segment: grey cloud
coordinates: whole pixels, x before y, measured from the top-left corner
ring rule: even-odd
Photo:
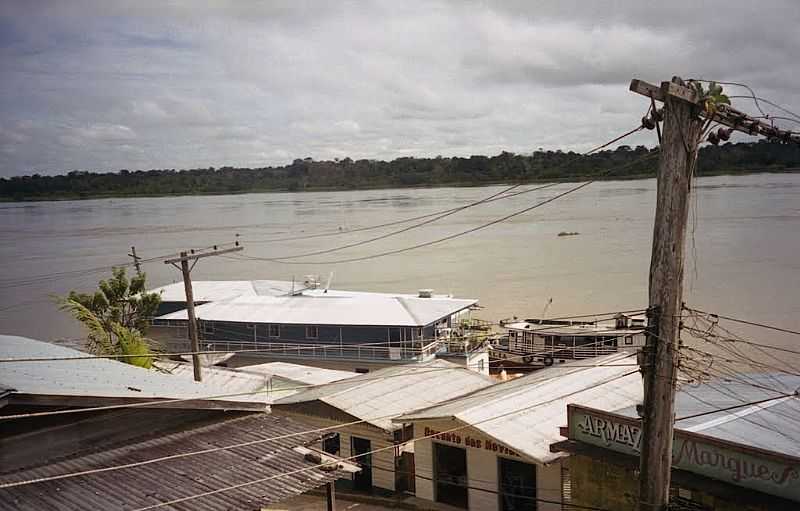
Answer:
[[[76,169],[101,170],[283,164],[299,157],[393,158],[400,156],[470,155],[544,148],[586,149],[633,126],[648,105],[626,90],[632,76],[659,82],[675,74],[747,81],[762,94],[787,105],[800,103],[791,66],[800,41],[800,11],[792,1],[756,5],[748,1],[690,2],[670,8],[635,1],[601,2],[542,1],[466,2],[221,2],[205,8],[192,1],[116,3],[85,0],[77,2],[4,2],[0,8],[0,175],[61,172]],[[653,144],[651,134],[641,134],[629,142]]]

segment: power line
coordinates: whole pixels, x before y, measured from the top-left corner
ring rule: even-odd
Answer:
[[[416,438],[370,451],[359,455],[342,458],[343,461],[351,461],[360,457],[377,453],[421,440],[428,439],[440,434],[453,432],[522,412],[535,407],[553,402],[587,390],[589,386],[554,398],[518,409],[486,419],[456,427],[445,431]],[[326,466],[326,463],[316,465],[246,482],[172,500],[136,509],[135,511],[146,511],[180,503],[253,485]],[[637,370],[607,379],[603,382],[595,383],[593,387],[605,384],[637,373]]]
[[[0,483],[0,489],[39,483],[125,469],[176,459],[228,450],[275,441],[282,439],[344,428],[363,423],[398,416],[397,412],[386,415],[353,421],[346,423],[268,438],[249,441],[236,444],[177,454],[115,466],[98,468],[82,471],[14,482]],[[495,388],[484,394],[485,397],[504,393],[506,388]],[[343,383],[347,380],[336,382],[303,386],[297,388],[305,388],[327,386],[339,383]],[[561,374],[543,380],[539,379],[525,384],[531,385],[561,377]],[[605,364],[597,367],[615,367],[622,366],[621,364]],[[435,370],[455,370],[459,368],[440,368],[426,371],[431,372]],[[387,379],[392,376],[383,376],[375,379]],[[359,381],[364,381],[369,378],[359,378]],[[285,388],[280,391],[293,390],[290,388]]]
[[[183,398],[170,398],[115,405],[110,405],[81,408],[75,408],[38,412],[34,412],[10,415],[0,415],[0,422],[38,417],[102,411],[132,408],[155,407],[168,404],[197,401],[220,400],[225,398],[251,396],[259,394],[269,394],[272,389],[263,389],[254,391],[198,396]],[[280,389],[281,390],[299,390],[328,385],[335,385],[351,383],[350,378],[322,384],[306,385]],[[416,374],[449,370],[470,370],[463,368],[421,368]],[[408,375],[402,374],[373,377],[358,377],[360,381],[379,380],[397,377],[403,377]],[[551,353],[550,349],[538,353]],[[526,354],[525,356],[538,354],[535,352]],[[518,358],[523,358],[521,354]]]
[[[488,203],[494,200],[507,198],[511,196],[506,194],[521,185],[514,185],[479,201],[476,201],[423,221],[398,230],[368,239],[326,249],[315,251],[269,258],[272,262],[284,262],[291,259],[302,258],[317,255],[321,255],[360,246],[401,234],[432,223],[469,208]],[[540,190],[557,185],[559,183],[552,183],[524,191],[526,193]]]
[[[265,243],[287,241],[303,240],[324,237],[345,235],[392,226],[432,217],[456,212],[480,203],[487,203],[505,199],[539,190],[559,183],[553,183],[548,185],[531,189],[527,189],[511,193],[507,193],[521,185],[519,184],[513,185],[509,189],[505,190],[504,195],[475,202],[462,206],[442,210],[427,214],[389,222],[345,231],[340,230],[331,232],[281,238],[259,239],[248,239],[247,243]],[[640,126],[578,155],[564,163],[556,166],[555,169],[568,166],[582,158],[605,148],[642,129]],[[620,168],[628,167],[627,165]]]
[[[92,354],[63,357],[34,357],[0,358],[0,363],[70,361],[100,359],[116,359],[146,357],[172,357],[198,355],[211,355],[232,353],[236,354],[243,353],[274,352],[280,350],[276,348],[260,349],[229,350],[218,350],[170,352],[154,352],[142,354],[96,355]],[[619,314],[642,313],[646,309],[631,309],[622,311],[564,316],[553,318],[548,321],[557,321],[590,317],[597,318],[595,322],[613,319]],[[328,344],[302,345],[291,348],[295,350],[300,349],[307,350],[342,347],[342,344]],[[377,341],[369,343],[355,343],[347,346],[388,346],[397,345],[398,341]],[[232,341],[204,339],[205,344],[219,344],[223,342],[239,344],[260,344],[256,341]],[[566,325],[551,325],[525,330],[532,333],[563,328]],[[401,343],[418,342],[433,342],[441,339],[435,337],[408,341],[399,341]],[[215,325],[215,329],[226,330]],[[232,330],[227,331],[231,332],[240,333]]]
[[[474,490],[496,495],[507,496],[511,498],[550,504],[560,505],[562,510],[575,509],[582,509],[594,511],[612,511],[605,508],[602,508],[569,503],[527,495],[521,495],[510,492],[505,492],[482,487],[448,481],[447,486],[453,486],[470,490]],[[368,466],[382,471],[405,474],[430,481],[437,481],[432,477],[423,475],[415,471],[390,469],[371,462]],[[548,489],[538,486],[513,486],[516,488],[527,490],[560,492],[562,489]],[[497,483],[502,485],[502,481],[491,481],[468,477],[469,483],[476,482],[487,483],[492,484]]]
[[[728,316],[712,313],[689,307],[684,305],[684,309],[714,318],[718,318],[749,325],[773,330],[796,335],[800,335],[800,331],[793,330],[757,322],[749,321]],[[761,345],[764,347],[786,351],[791,353],[800,354],[800,352],[785,349],[773,346],[765,345]]]
[[[784,394],[772,397],[754,401],[746,402],[728,407],[715,409],[678,418],[675,419],[675,422],[686,420],[699,417],[736,409],[748,406],[751,406],[789,397],[798,397],[797,393],[793,394]],[[700,399],[684,390],[682,391],[685,392],[695,399],[696,399],[709,405],[709,403]]]

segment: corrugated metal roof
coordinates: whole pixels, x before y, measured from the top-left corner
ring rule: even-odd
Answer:
[[[240,370],[244,372],[257,373],[266,375],[270,375],[302,384],[314,385],[318,385],[353,377],[358,375],[358,373],[348,371],[328,369],[283,362],[271,362],[262,364],[250,365],[241,367]]]
[[[279,409],[281,405],[287,405],[315,401],[323,402],[355,417],[387,431],[397,429],[400,425],[392,423],[392,418],[422,407],[429,406],[492,385],[494,381],[489,377],[443,360],[435,360],[431,362],[385,368],[345,380],[306,390],[276,401],[273,406]]]
[[[301,434],[307,427],[289,419],[263,414],[256,414],[145,441],[133,442],[115,449],[72,457],[67,460],[1,477],[4,483],[132,463],[182,453],[288,435],[294,436],[233,449],[175,459],[132,468],[16,487],[0,490],[0,508],[36,511],[47,509],[97,510],[104,509],[135,509],[302,469],[310,470],[172,505],[169,509],[200,511],[225,509],[258,510],[265,506],[308,491],[344,476],[342,471],[326,472],[311,467],[315,465],[293,449],[313,441],[318,434]]]
[[[243,296],[225,301],[207,303],[196,307],[196,317],[206,320],[249,323],[304,324],[333,325],[368,325],[421,327],[430,324],[475,304],[477,300],[445,298],[424,298],[382,295],[371,293],[329,293],[316,292],[293,296]],[[181,310],[158,317],[165,320],[187,320],[187,311]]]
[[[730,407],[774,397],[779,398],[758,405],[745,406],[676,422],[676,428],[778,453],[800,457],[800,397],[780,398],[782,394],[793,394],[800,386],[800,377],[783,373],[768,374],[742,374],[735,380],[723,379],[696,386],[685,386],[677,392],[675,410],[678,418]],[[616,413],[638,418],[634,408],[628,407]]]
[[[546,465],[562,455],[550,452],[550,444],[565,439],[559,434],[561,426],[567,425],[567,404],[571,403],[608,409],[613,409],[641,402],[643,393],[642,380],[638,373],[622,376],[637,369],[628,365],[637,362],[634,354],[618,353],[592,359],[596,367],[585,367],[586,361],[573,362],[537,371],[529,375],[492,386],[432,407],[405,414],[393,420],[397,423],[437,419],[456,419],[468,424],[536,461]],[[525,410],[519,413],[510,413],[517,410]]]
[[[211,396],[234,393],[207,382],[200,383],[109,359],[84,359],[80,360],[62,360],[47,362],[24,362],[4,363],[0,369],[0,387],[14,389],[16,393],[33,395],[150,399],[164,398],[169,399],[201,399]],[[0,335],[0,358],[53,358],[85,356],[85,353],[69,348],[18,336]],[[220,402],[265,403],[265,396],[255,395],[219,398]]]

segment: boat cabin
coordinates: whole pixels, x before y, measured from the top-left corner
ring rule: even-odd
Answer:
[[[620,314],[610,322],[533,319],[503,323],[508,333],[507,343],[499,346],[494,352],[500,360],[521,365],[540,364],[548,366],[554,363],[568,360],[583,359],[615,353],[622,349],[639,347],[644,345],[645,318],[637,316],[628,316]]]

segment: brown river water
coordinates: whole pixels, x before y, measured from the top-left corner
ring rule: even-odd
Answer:
[[[647,283],[655,199],[655,179],[599,182],[511,220],[450,241],[399,254],[360,262],[330,264],[333,260],[357,257],[422,243],[468,229],[519,210],[574,186],[570,183],[471,208],[420,228],[367,245],[300,260],[318,264],[299,265],[215,257],[201,260],[193,272],[193,279],[301,279],[304,274],[320,274],[324,282],[333,271],[333,288],[358,290],[412,292],[422,288],[478,299],[485,308],[478,316],[491,321],[511,317],[553,317],[644,308],[647,302]],[[144,259],[184,249],[234,241],[237,233],[247,256],[271,258],[326,249],[369,238],[407,226],[347,234],[350,230],[457,207],[502,191],[503,186],[463,188],[393,189],[360,191],[257,194],[17,203],[0,203],[0,333],[24,335],[44,340],[75,339],[81,329],[54,306],[52,297],[74,289],[91,290],[105,274],[76,271],[126,262],[132,244]],[[760,174],[701,178],[696,181],[687,244],[685,303],[700,309],[800,331],[800,174]],[[800,351],[800,336],[728,323],[724,324],[736,333],[757,341]],[[180,272],[162,262],[144,265],[152,286],[178,281]],[[273,240],[332,231],[335,236],[289,241]],[[797,367],[800,357],[780,352],[784,366]],[[757,351],[751,352],[757,359],[779,363]],[[557,236],[563,231],[580,233],[573,236]]]

